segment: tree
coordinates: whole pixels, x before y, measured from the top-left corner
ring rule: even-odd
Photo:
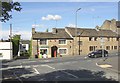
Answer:
[[[46,32],[49,32],[48,28],[47,30],[46,28]]]
[[[10,21],[8,20],[12,18],[12,15],[10,13],[14,11],[21,11],[22,7],[21,9],[21,6],[19,2],[12,2],[14,1],[7,2],[3,2],[0,0],[0,21],[3,22]]]
[[[28,49],[29,55],[29,57],[32,57],[32,38],[31,38],[29,46],[29,51]]]
[[[20,36],[21,35],[14,35],[12,39],[13,49],[13,55],[16,56],[18,55],[19,48]]]

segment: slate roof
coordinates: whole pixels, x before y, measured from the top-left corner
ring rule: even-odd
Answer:
[[[72,39],[68,33],[66,32],[64,28],[63,29],[57,28],[56,31],[57,29],[57,33],[49,32],[37,32],[33,34],[32,35],[33,39],[40,39],[38,38],[43,39]]]
[[[32,38],[35,39],[74,39],[64,30],[66,29],[74,38],[76,34],[75,35],[76,29],[76,28],[68,27],[64,27],[66,28],[56,28],[57,32],[58,33],[48,32],[34,32],[36,33],[32,34]],[[104,29],[100,30],[93,29],[83,28],[77,28],[77,32],[77,36],[79,36],[78,32],[80,32],[80,36],[83,37],[118,37],[118,35],[114,32],[110,30],[102,30]]]
[[[102,37],[100,36],[105,37],[114,37],[118,36],[116,33],[110,30],[99,30],[93,29],[81,28],[77,28],[77,33],[79,32],[82,33],[80,36],[86,37],[94,37],[92,36],[97,37]],[[66,28],[71,35],[74,36],[75,36],[76,28],[66,27]],[[79,35],[77,34],[78,37]]]
[[[20,42],[23,44],[30,44],[30,40],[21,40]]]

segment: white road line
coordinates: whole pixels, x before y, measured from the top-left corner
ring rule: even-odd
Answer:
[[[80,78],[70,73],[64,71],[60,71],[71,76],[75,77],[76,78]]]
[[[22,83],[23,83],[21,79],[14,73],[16,72],[12,73],[15,75],[16,79],[17,79]]]
[[[17,79],[22,83],[23,83],[21,79],[19,79],[21,78],[17,76],[15,72],[13,73],[16,78]],[[20,63],[20,68],[23,68],[22,63]]]
[[[42,65],[40,66],[45,66],[51,68],[51,69],[55,69],[55,68],[48,65]]]
[[[30,66],[24,66],[20,65],[20,66],[9,67],[5,68],[0,68],[0,70],[5,70],[17,68],[24,68],[22,67],[26,68],[30,68]]]
[[[21,68],[23,68],[22,63],[20,63]]]
[[[97,65],[99,67],[98,63],[96,63],[96,67]]]
[[[36,68],[33,68],[36,74],[40,74]]]
[[[29,61],[27,62],[21,62],[24,63],[33,63],[37,61]]]
[[[0,70],[4,70],[16,68],[21,68],[21,66],[14,66],[16,67],[12,67],[2,68]]]

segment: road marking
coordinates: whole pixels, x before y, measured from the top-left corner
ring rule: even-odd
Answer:
[[[28,63],[37,62],[35,61],[30,61],[26,62],[21,62],[24,63]]]
[[[57,76],[54,78],[59,78],[61,76]]]
[[[35,76],[37,74],[32,74],[34,73],[30,74],[24,74],[19,77],[22,77],[26,78]]]
[[[98,65],[98,63],[96,63],[96,66],[98,66],[102,68],[109,68],[113,66],[108,64]]]
[[[36,68],[33,68],[36,74],[40,74]]]
[[[60,71],[68,75],[75,77],[76,78],[80,78],[70,73],[64,71]]]
[[[110,68],[111,66],[110,67],[106,67],[106,70],[107,69],[111,70],[112,71],[117,72],[119,75],[120,71]],[[102,68],[105,68],[100,66],[99,66],[97,62],[96,64],[97,66]]]
[[[6,70],[16,68],[23,68],[20,66],[14,66],[16,67],[12,67],[2,68],[0,70]]]
[[[48,65],[40,65],[44,67],[44,66],[48,67],[52,69],[56,69],[55,68]]]
[[[23,68],[22,63],[20,63],[21,68]]]
[[[86,59],[89,57],[84,57]]]
[[[40,65],[33,65],[33,67],[38,67]]]
[[[9,67],[5,68],[1,68],[0,70],[7,70],[17,68],[30,68],[30,66],[24,66],[20,65],[20,66]]]
[[[21,79],[17,76],[15,72],[13,73],[16,78],[17,79],[22,83],[23,83]]]

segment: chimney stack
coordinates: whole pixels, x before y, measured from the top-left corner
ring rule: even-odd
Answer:
[[[56,28],[53,28],[52,30],[53,34],[56,34],[58,32]]]
[[[32,34],[36,33],[35,32],[35,28],[32,28]]]

